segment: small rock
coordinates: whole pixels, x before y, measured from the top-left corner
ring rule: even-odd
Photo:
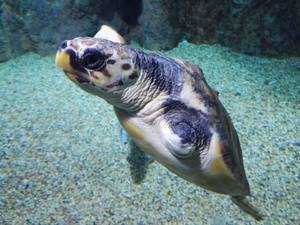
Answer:
[[[288,144],[288,146],[300,147],[300,141],[289,141]]]

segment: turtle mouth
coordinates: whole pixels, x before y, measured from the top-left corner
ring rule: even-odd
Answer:
[[[58,51],[56,55],[55,62],[57,66],[61,68],[69,79],[75,82],[77,82],[81,84],[88,83],[90,83],[90,80],[85,77],[84,75],[78,74],[78,72],[74,70],[72,66],[71,65],[71,60],[70,55],[66,52]]]
[[[75,76],[75,79],[80,83],[90,83],[90,80],[87,79],[81,76]]]
[[[86,83],[90,83],[91,81],[83,76],[77,74],[71,73],[65,70],[64,71],[64,72],[69,79],[75,82],[77,82],[81,84]]]

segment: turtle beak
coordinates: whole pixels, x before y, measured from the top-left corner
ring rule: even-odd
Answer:
[[[55,64],[64,71],[65,74],[70,80],[75,81],[76,81],[75,76],[75,72],[73,68],[71,67],[70,62],[70,55],[66,52],[57,51],[55,59]]]
[[[55,60],[55,64],[60,68],[61,68],[67,77],[71,80],[77,83],[88,83],[89,81],[88,79],[73,67],[74,63],[75,52],[69,48],[68,49],[68,44],[72,42],[70,41],[64,41],[60,46],[56,54]]]
[[[71,65],[70,64],[70,55],[66,52],[59,50],[58,50],[57,54],[56,52],[55,63],[57,66],[65,71],[72,73],[74,73],[75,72]]]
[[[56,54],[55,63],[58,67],[62,69],[66,72],[73,73],[75,73],[75,70],[72,68],[71,63],[71,57],[67,50],[68,45],[68,41],[63,41],[61,45],[60,45],[58,50]]]
[[[76,81],[75,76],[75,71],[72,67],[70,63],[70,56],[67,51],[65,51],[62,47],[65,42],[63,42],[63,43],[59,49],[58,50],[56,54],[55,61],[56,66],[62,69],[67,77],[71,80],[75,82]]]

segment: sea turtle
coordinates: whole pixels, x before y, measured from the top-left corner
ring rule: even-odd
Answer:
[[[200,68],[178,59],[169,58],[158,54],[131,48],[117,39],[110,41],[110,35],[99,32],[96,37],[81,37],[64,41],[59,47],[56,57],[56,63],[74,83],[84,90],[105,99],[109,103],[114,106],[115,113],[121,124],[140,149],[151,155],[154,159],[179,176],[199,186],[218,193],[229,195],[234,203],[257,220],[262,220],[262,215],[246,201],[245,197],[251,193],[244,169],[241,149],[237,133],[228,114],[218,98],[218,93],[211,88],[207,83]],[[112,37],[119,35],[113,30],[108,30]]]
[[[151,157],[141,150],[136,145],[128,135],[124,129],[119,125],[118,127],[121,144],[125,145],[128,144],[129,146],[129,153],[127,157],[127,160],[130,165],[129,166],[132,179],[134,183],[141,183],[142,181],[145,177],[148,166],[153,161]],[[126,44],[126,42],[124,38],[112,28],[106,25],[102,25],[101,29],[96,33],[95,38],[105,39],[114,42],[122,44]]]

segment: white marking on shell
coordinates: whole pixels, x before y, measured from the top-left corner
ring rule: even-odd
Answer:
[[[185,79],[182,90],[180,94],[180,97],[183,102],[189,107],[199,110],[205,113],[207,113],[207,109],[204,104],[204,102],[201,98],[201,96],[194,91],[193,88],[191,79],[190,74],[185,74]]]
[[[168,147],[168,149],[180,150],[181,146],[181,138],[175,134],[173,132],[169,126],[167,122],[168,121],[162,120],[160,122],[160,130],[161,136],[164,140],[165,143]]]

